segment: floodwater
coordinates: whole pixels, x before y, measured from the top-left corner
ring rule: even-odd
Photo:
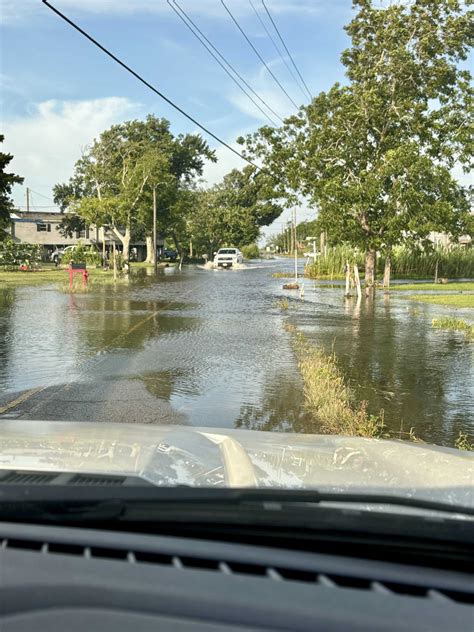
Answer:
[[[326,287],[304,280],[304,297],[282,290],[283,279],[272,278],[272,273],[292,268],[288,260],[249,263],[247,269],[211,271],[196,267],[162,270],[156,279],[142,269],[127,282],[93,286],[87,294],[67,294],[52,286],[0,288],[0,405],[3,417],[183,424],[278,431],[318,432],[318,427],[304,409],[301,380],[285,324],[292,323],[336,357],[360,400],[367,400],[370,413],[384,409],[385,423],[394,431],[408,432],[413,426],[416,436],[433,443],[450,446],[460,431],[474,435],[474,391],[473,344],[466,341],[462,332],[445,332],[431,328],[431,318],[453,312],[445,307],[411,302],[392,293],[389,298],[380,291],[374,301],[344,301],[342,287]],[[290,298],[290,309],[282,310],[276,302],[285,295]],[[469,310],[459,310],[459,316],[472,320]],[[41,388],[30,397],[25,391]]]

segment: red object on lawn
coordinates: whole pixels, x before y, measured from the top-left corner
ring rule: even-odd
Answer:
[[[83,280],[83,286],[85,287],[87,286],[89,274],[84,263],[75,263],[71,262],[68,269],[69,273],[69,286],[71,290],[73,286],[73,280],[74,274],[81,273]]]

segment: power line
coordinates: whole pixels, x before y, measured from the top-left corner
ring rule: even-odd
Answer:
[[[47,208],[45,209],[59,208],[58,206],[50,205],[42,205],[30,204],[30,207],[39,208]],[[17,205],[17,208],[29,208],[25,205]]]
[[[167,97],[119,58],[101,44],[89,34],[57,9],[46,0],[41,0],[45,5],[97,47],[137,79],[180,113],[219,143],[224,146],[236,155],[260,171],[260,169],[257,165],[240,153],[198,121]]]
[[[223,69],[239,88],[252,102],[269,121],[272,125],[276,126],[275,122],[271,118],[236,79],[213,52],[203,39],[195,32],[190,24],[186,20],[186,18],[194,25],[192,21],[181,7],[175,2],[176,6],[173,6],[170,0],[166,1],[172,9],[178,16],[182,20],[185,25],[204,47],[215,60]],[[180,14],[183,13],[186,17]]]
[[[260,14],[251,0],[248,1],[253,10],[261,25],[264,29],[267,35],[271,41],[277,53],[281,59],[284,63],[291,76],[302,92],[306,99],[306,95],[300,81],[293,71],[287,60],[281,51],[267,27],[265,23]]]
[[[178,5],[176,0],[173,0],[173,3],[178,6],[181,12],[185,14],[188,20],[198,32],[201,36],[209,45],[223,60],[227,65],[235,74],[245,85],[268,109],[281,123],[283,120],[271,107],[252,87],[238,71],[204,34],[186,12]]]
[[[313,98],[311,93],[298,68],[290,52],[287,47],[281,34],[269,10],[266,5],[264,0],[261,0],[263,6],[277,34],[294,67],[304,86],[311,100]]]
[[[264,65],[267,70],[277,84],[293,105],[297,109],[299,109],[298,106],[285,89],[280,82],[251,41],[232,13],[226,5],[224,1],[225,0],[221,0],[221,4],[222,4],[234,23],[237,27],[245,39],[259,59]]]
[[[54,204],[54,200],[50,197],[44,195],[30,188],[29,187],[30,193],[35,193],[35,195],[37,195],[43,198],[53,202]]]

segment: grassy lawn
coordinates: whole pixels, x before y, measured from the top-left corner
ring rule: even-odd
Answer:
[[[66,286],[69,282],[69,277],[67,268],[57,268],[44,263],[39,271],[24,272],[20,271],[0,271],[0,288],[26,286],[33,286],[47,284],[58,284]],[[87,268],[89,275],[89,280],[90,286],[99,283],[113,283],[113,270],[105,271],[101,268],[96,268],[91,266]],[[131,263],[131,270],[142,268],[153,268],[153,264],[137,263]],[[170,267],[176,265],[175,263],[160,262],[157,268],[163,268],[169,265]],[[81,280],[79,275],[75,275],[74,285],[78,285]],[[122,280],[126,277],[118,272],[118,281]]]
[[[440,292],[455,291],[474,291],[474,282],[454,282],[446,284],[425,283],[397,285],[398,284],[391,285],[390,289],[394,291],[425,291],[427,290]]]
[[[40,271],[30,272],[19,272],[21,271],[10,272],[0,271],[0,287],[6,287],[30,285],[38,285],[48,283],[54,283],[64,281],[68,278],[66,270],[54,269],[45,269]]]
[[[149,268],[154,268],[153,263],[141,262],[134,262],[130,264],[132,269]],[[179,265],[175,262],[169,261],[160,261],[157,265],[158,268],[161,268],[169,266],[170,267],[177,265]]]
[[[69,278],[67,269],[49,268],[44,268],[39,271],[29,272],[24,272],[18,271],[10,272],[0,271],[0,288],[8,287],[29,286],[33,286],[47,284],[68,284]],[[101,269],[88,268],[89,276],[89,281],[96,282],[113,281],[113,271],[106,272]],[[77,283],[80,275],[76,275],[75,284]]]
[[[418,295],[410,295],[405,298],[411,300],[450,307],[461,308],[474,308],[474,294],[445,294],[431,295],[422,294]]]
[[[474,282],[470,281],[468,282],[454,282],[446,284],[436,284],[432,282],[422,282],[414,284],[394,284],[390,286],[390,291],[396,292],[400,291],[407,292],[411,292],[418,291],[422,292],[431,291],[440,293],[433,297],[437,299],[440,297],[450,296],[451,293],[474,292]],[[335,284],[319,284],[315,282],[315,286],[329,289],[343,286]],[[278,277],[294,276],[290,273],[276,273],[271,276]],[[417,294],[404,298],[416,298]],[[377,286],[378,290],[383,290],[382,286]],[[335,275],[332,280],[338,279]],[[433,295],[422,295],[431,297]],[[429,302],[439,302],[434,300]]]

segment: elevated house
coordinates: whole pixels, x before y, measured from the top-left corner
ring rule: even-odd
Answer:
[[[37,244],[43,246],[43,260],[49,260],[52,253],[56,248],[60,249],[70,245],[80,243],[87,246],[95,246],[100,252],[104,248],[109,251],[115,241],[117,249],[122,249],[121,243],[110,230],[92,225],[81,231],[76,231],[72,237],[62,235],[59,229],[60,224],[64,216],[57,212],[27,212],[17,210],[11,214],[11,225],[9,233],[12,239],[20,243]],[[131,249],[135,249],[137,260],[142,262],[146,257],[146,243],[141,241],[131,243]],[[160,237],[157,244],[160,249],[164,247],[164,239]]]

